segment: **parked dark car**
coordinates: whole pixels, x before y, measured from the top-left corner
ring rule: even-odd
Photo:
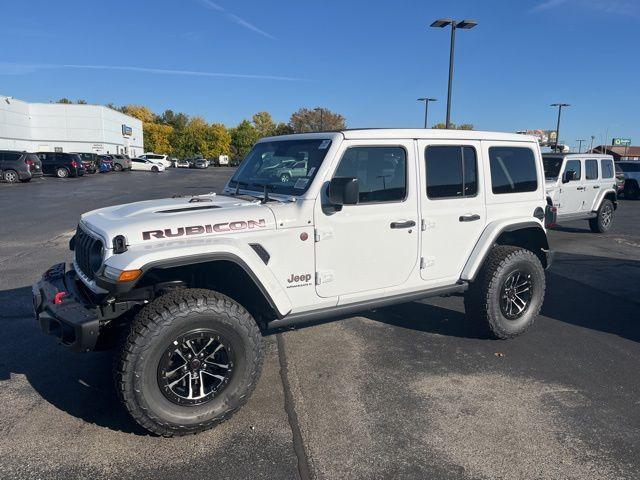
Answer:
[[[131,171],[131,160],[129,156],[120,154],[111,155],[113,162],[113,167],[115,171]]]
[[[86,173],[93,174],[97,172],[99,168],[98,154],[94,153],[76,153],[81,159],[86,172]]]
[[[624,191],[625,187],[625,175],[623,171],[620,167],[620,166],[616,164],[615,167],[616,189],[616,193],[619,195]]]
[[[9,183],[22,182],[28,182],[33,178],[42,176],[42,165],[37,155],[31,153],[5,150],[0,152],[0,177],[5,181]]]
[[[100,173],[102,173],[109,172],[114,170],[114,161],[111,155],[101,155],[99,156],[100,164],[100,170],[99,168]]]
[[[42,170],[45,175],[53,175],[59,178],[74,177],[83,176],[86,172],[79,154],[56,152],[40,152],[36,154],[42,162]]]

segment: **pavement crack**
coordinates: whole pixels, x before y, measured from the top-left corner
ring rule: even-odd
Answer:
[[[278,354],[280,366],[280,374],[284,392],[284,407],[292,433],[294,451],[297,458],[297,464],[299,476],[301,480],[309,480],[313,478],[311,471],[310,463],[306,452],[297,414],[295,410],[293,396],[290,383],[288,377],[288,366],[283,338],[281,333],[276,335],[277,340]]]

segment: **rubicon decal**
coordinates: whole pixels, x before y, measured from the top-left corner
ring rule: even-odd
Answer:
[[[238,221],[214,224],[198,225],[173,228],[166,228],[158,230],[142,231],[143,240],[170,238],[193,235],[209,234],[216,232],[218,233],[234,231],[239,231],[249,229],[264,228],[267,222],[263,219],[258,220]]]

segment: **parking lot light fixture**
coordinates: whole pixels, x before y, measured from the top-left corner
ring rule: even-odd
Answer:
[[[565,103],[555,103],[550,105],[553,107],[558,107],[557,125],[556,132],[556,139],[554,147],[554,151],[557,152],[558,150],[560,128],[561,112],[563,107],[568,107],[572,105]]]
[[[433,22],[430,26],[434,28],[443,28],[450,25],[451,27],[450,55],[449,64],[449,69],[448,90],[447,99],[446,122],[446,128],[449,129],[451,125],[450,117],[451,111],[451,103],[454,59],[455,43],[455,33],[458,28],[467,30],[473,28],[479,24],[476,21],[467,19],[457,22],[451,19],[446,18],[444,19],[439,19]]]
[[[428,128],[428,106],[429,102],[437,101],[438,100],[434,98],[422,97],[423,98],[418,98],[417,101],[421,101],[425,103],[424,125],[424,129]]]

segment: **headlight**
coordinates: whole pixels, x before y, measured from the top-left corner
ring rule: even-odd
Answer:
[[[106,277],[113,280],[118,280],[122,271],[122,270],[113,267],[106,265],[103,273],[105,277]]]
[[[103,261],[104,254],[104,250],[103,245],[101,241],[95,241],[92,245],[89,252],[89,265],[93,273],[97,273],[102,265]]]

